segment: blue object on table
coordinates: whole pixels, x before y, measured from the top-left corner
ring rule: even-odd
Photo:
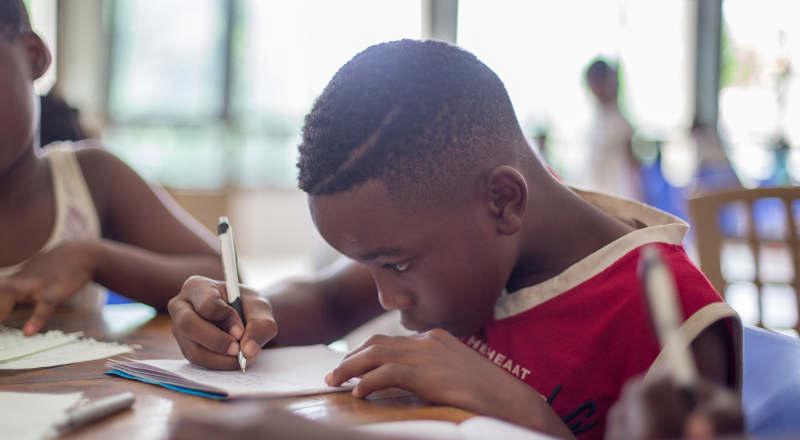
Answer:
[[[216,393],[206,392],[158,381],[153,380],[141,377],[134,376],[113,368],[105,372],[106,375],[113,376],[118,376],[127,379],[138,381],[149,384],[156,385],[175,391],[187,394],[218,400],[222,400],[227,399],[225,395]]]
[[[136,301],[130,299],[115,292],[111,290],[106,290],[107,294],[106,304],[120,304],[135,303]]]
[[[755,437],[800,438],[800,339],[752,327],[744,327],[743,354],[744,369],[743,376],[743,405],[749,434]]]

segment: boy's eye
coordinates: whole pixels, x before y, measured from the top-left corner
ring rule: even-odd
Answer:
[[[410,265],[410,262],[406,261],[407,262],[398,263],[384,264],[383,268],[390,270],[400,273],[407,271]]]

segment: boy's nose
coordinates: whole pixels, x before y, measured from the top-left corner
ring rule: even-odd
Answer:
[[[413,306],[413,299],[408,295],[403,293],[398,290],[379,286],[378,289],[379,300],[382,307],[386,310],[404,310]]]

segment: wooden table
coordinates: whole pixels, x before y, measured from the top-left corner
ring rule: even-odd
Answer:
[[[171,419],[183,414],[244,404],[236,401],[222,402],[183,394],[152,385],[105,375],[104,359],[57,367],[17,372],[0,372],[0,389],[4,391],[62,393],[82,391],[88,398],[97,398],[128,391],[135,393],[136,401],[131,411],[126,411],[73,433],[68,438],[122,439],[126,438],[147,439],[166,438]],[[354,398],[348,392],[295,398],[275,399],[258,401],[258,405],[275,405],[311,419],[349,425],[373,422],[415,419],[445,420],[459,423],[472,415],[456,408],[431,405],[414,396],[389,391],[365,400]],[[46,328],[67,331],[83,331],[85,335],[106,341],[115,341],[142,346],[135,353],[136,358],[183,358],[170,330],[169,316],[155,314],[149,307],[137,304],[106,306],[101,313],[89,315],[72,312],[58,312]],[[6,324],[19,329],[31,310],[17,310]]]

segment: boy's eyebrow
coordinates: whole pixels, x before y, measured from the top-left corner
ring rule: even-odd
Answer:
[[[358,259],[361,261],[368,261],[376,259],[383,256],[393,256],[398,255],[403,253],[402,249],[397,248],[387,247],[383,247],[367,253],[365,254],[359,255]]]

